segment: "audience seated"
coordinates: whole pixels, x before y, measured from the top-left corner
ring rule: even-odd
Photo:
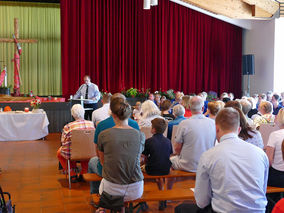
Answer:
[[[284,106],[284,92],[283,92],[279,95],[281,95],[281,99],[280,104],[283,108]]]
[[[234,99],[234,94],[233,93],[229,93],[228,96],[232,102]]]
[[[258,95],[257,105],[256,103],[256,108],[258,109],[261,102],[263,101],[267,101],[267,97],[265,93],[263,93],[261,94]]]
[[[141,109],[141,102],[139,101],[137,102],[136,102],[133,112],[133,117],[135,120],[139,120],[141,117],[142,110]]]
[[[148,97],[148,100],[155,102],[154,101],[155,98],[153,93],[150,93]]]
[[[175,118],[174,115],[170,114],[170,113],[171,101],[169,100],[165,100],[161,105],[160,107],[161,111],[162,118],[163,116],[166,120],[171,121]]]
[[[100,108],[94,111],[93,110],[92,116],[92,120],[95,126],[97,126],[97,125],[100,121],[104,120],[110,116],[110,102],[111,94],[109,93],[105,94],[104,94],[102,98],[102,103],[104,105]]]
[[[159,109],[160,107],[161,102],[160,98],[161,100],[161,95],[157,93],[157,94],[154,95],[154,102],[158,107]]]
[[[111,128],[115,126],[115,123],[112,115],[110,117],[102,121],[98,124],[96,129],[95,132],[95,136],[94,141],[96,145],[96,150],[98,150],[97,148],[98,138],[101,132],[102,132],[107,129]],[[88,172],[91,173],[95,173],[101,176],[102,176],[102,166],[100,162],[98,157],[94,157],[90,159],[88,166]],[[117,99],[123,102],[125,101],[125,96],[120,93],[116,93],[111,97],[111,101],[110,104]],[[91,194],[98,193],[98,189],[99,183],[95,182],[91,182],[90,185],[91,190]],[[137,122],[129,118],[128,121],[128,125],[134,128],[135,129],[139,130],[139,126],[138,126]],[[152,103],[155,105],[153,102]]]
[[[74,130],[87,129],[94,129],[94,125],[92,121],[90,121],[84,120],[84,117],[85,111],[82,105],[78,104],[75,104],[71,109],[71,113],[75,121],[72,122],[64,126],[62,133],[61,140],[61,146],[58,150],[57,153],[57,157],[62,167],[65,172],[67,171],[67,160],[70,159],[71,155],[70,148],[72,141],[72,131]],[[87,173],[88,167],[88,161],[80,161],[82,169],[79,177],[77,177],[76,170],[77,170],[76,163],[75,161],[71,161],[70,164],[70,170],[71,181],[73,182],[82,181],[82,174]]]
[[[143,181],[143,175],[140,166],[140,157],[144,147],[145,141],[145,137],[143,133],[129,126],[128,121],[131,114],[131,107],[123,98],[117,98],[112,100],[110,106],[115,126],[100,133],[98,139],[98,152],[100,161],[103,166],[102,180],[99,189],[99,194],[105,192],[110,195],[123,196],[125,201],[135,200],[141,197],[143,193],[144,182]]]
[[[220,100],[224,100],[222,99],[227,98],[230,100],[228,93],[224,92],[220,95]]]
[[[189,105],[190,99],[191,97],[188,95],[186,95],[182,97],[181,105],[185,108],[185,112],[184,117],[188,118],[192,116],[192,114],[190,108],[190,103]]]
[[[239,137],[243,140],[256,146],[262,149],[264,148],[263,140],[261,135],[259,131],[255,130],[248,124],[247,119],[241,110],[237,108],[234,108],[239,112],[240,118],[240,125],[241,131],[240,129]]]
[[[270,134],[268,142],[266,149],[266,153],[269,159],[270,166],[268,182],[268,185],[273,186],[280,187],[284,187],[284,162],[282,152],[282,148],[284,136],[284,109],[281,109],[276,117],[275,122],[275,123],[279,126],[280,130],[275,131]]]
[[[273,94],[271,101],[271,102],[273,106],[273,114],[276,115],[277,115],[279,111],[283,106],[282,107],[279,103],[280,99],[280,96],[277,94]]]
[[[141,107],[142,111],[142,116],[138,122],[140,128],[145,127],[151,127],[151,121],[156,118],[162,118],[161,115],[161,113],[159,109],[153,101],[148,100],[144,102]]]
[[[182,121],[187,119],[184,117],[185,111],[184,107],[180,104],[179,104],[175,106],[174,106],[173,110],[173,114],[175,117],[175,119],[174,120],[169,122],[168,125],[168,129],[167,138],[171,140],[172,138],[172,136],[173,126],[178,125]]]
[[[272,101],[273,92],[272,91],[268,91],[266,94],[266,100],[270,102]]]
[[[248,117],[248,113],[251,111],[252,107],[251,101],[250,103],[247,99],[242,99],[240,102],[242,108],[242,112],[243,112],[249,125],[249,126],[253,126],[253,120]]]
[[[172,108],[173,107],[176,105],[181,103],[182,99],[183,95],[184,96],[183,92],[177,91],[175,94],[175,99],[172,104]]]
[[[218,112],[221,110],[221,104],[217,101],[212,101],[214,102],[209,102],[208,105],[207,112],[209,116],[209,118],[213,119],[214,121],[216,117]]]
[[[207,118],[202,114],[204,102],[202,98],[198,96],[190,98],[190,107],[193,116],[190,118],[181,122],[178,126],[177,133],[175,137],[175,151],[177,155],[170,158],[172,165],[174,169],[183,170],[191,172],[196,172],[197,167],[199,159],[202,153],[213,147],[215,142],[216,137],[215,126],[215,122],[211,119]]]
[[[248,113],[248,115],[247,113],[248,118],[252,118],[252,116],[258,113],[258,111],[256,107],[256,99],[252,97],[248,97],[247,100],[248,101],[251,103],[252,108]]]
[[[274,117],[276,117],[272,114],[273,110],[273,107],[271,103],[267,101],[262,101],[259,105],[258,109],[259,113],[256,115],[252,117],[255,127],[258,128],[262,124],[269,123],[273,123],[274,121]]]
[[[242,106],[239,101],[234,100],[236,101],[229,100],[231,101],[226,102],[225,104],[225,108],[231,107],[234,108],[238,108],[238,109],[242,110]]]
[[[201,213],[216,212],[220,213],[237,212],[265,212],[265,208],[267,203],[266,195],[267,181],[269,165],[267,157],[263,151],[255,146],[245,142],[238,137],[238,133],[240,129],[239,125],[240,123],[239,114],[234,108],[225,108],[219,112],[216,118],[216,130],[217,138],[220,144],[202,154],[198,165],[195,188],[194,192],[197,205],[193,204],[182,204],[175,209],[175,213],[184,213],[197,212]]]

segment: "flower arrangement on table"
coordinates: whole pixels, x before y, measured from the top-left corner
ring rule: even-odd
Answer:
[[[113,95],[109,92],[104,90],[101,90],[100,93],[102,99],[103,95],[108,94]]]
[[[32,98],[34,99],[30,102],[30,106],[34,109],[39,109],[39,108],[41,104],[41,100],[35,97]]]

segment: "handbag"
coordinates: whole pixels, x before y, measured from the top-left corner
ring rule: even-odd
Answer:
[[[0,213],[14,213],[15,211],[15,205],[12,205],[11,198],[11,197],[10,193],[6,192],[3,192],[1,186],[0,187]],[[5,199],[4,195],[8,195],[9,200],[6,203]]]
[[[101,195],[100,194],[99,207],[100,207],[115,211],[121,211],[122,207],[124,207],[124,198],[128,189],[129,185],[128,185],[123,196],[115,195],[111,195],[104,191],[103,191]],[[132,174],[134,174],[136,163],[137,162],[135,162]],[[139,154],[140,146],[141,145],[139,142],[138,150],[138,154]]]
[[[101,195],[100,196],[99,206],[110,210],[117,211],[121,211],[121,210],[124,205],[124,196],[121,196],[111,195],[104,191],[103,191]]]

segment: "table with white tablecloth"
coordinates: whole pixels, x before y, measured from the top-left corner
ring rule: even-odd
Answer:
[[[24,112],[0,112],[0,141],[14,141],[33,140],[37,140],[43,138],[48,135],[48,128],[49,122],[47,116],[45,112],[34,113],[30,112],[26,113]]]

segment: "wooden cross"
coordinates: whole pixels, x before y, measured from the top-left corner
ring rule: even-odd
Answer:
[[[13,61],[14,63],[14,94],[15,96],[19,96],[20,94],[20,77],[19,73],[20,65],[20,58],[17,47],[17,44],[14,39],[10,38],[0,38],[0,42],[9,43],[14,43],[15,45],[15,53]],[[37,43],[37,40],[33,39],[19,39],[19,20],[18,18],[14,18],[14,34],[16,39],[18,43]]]

